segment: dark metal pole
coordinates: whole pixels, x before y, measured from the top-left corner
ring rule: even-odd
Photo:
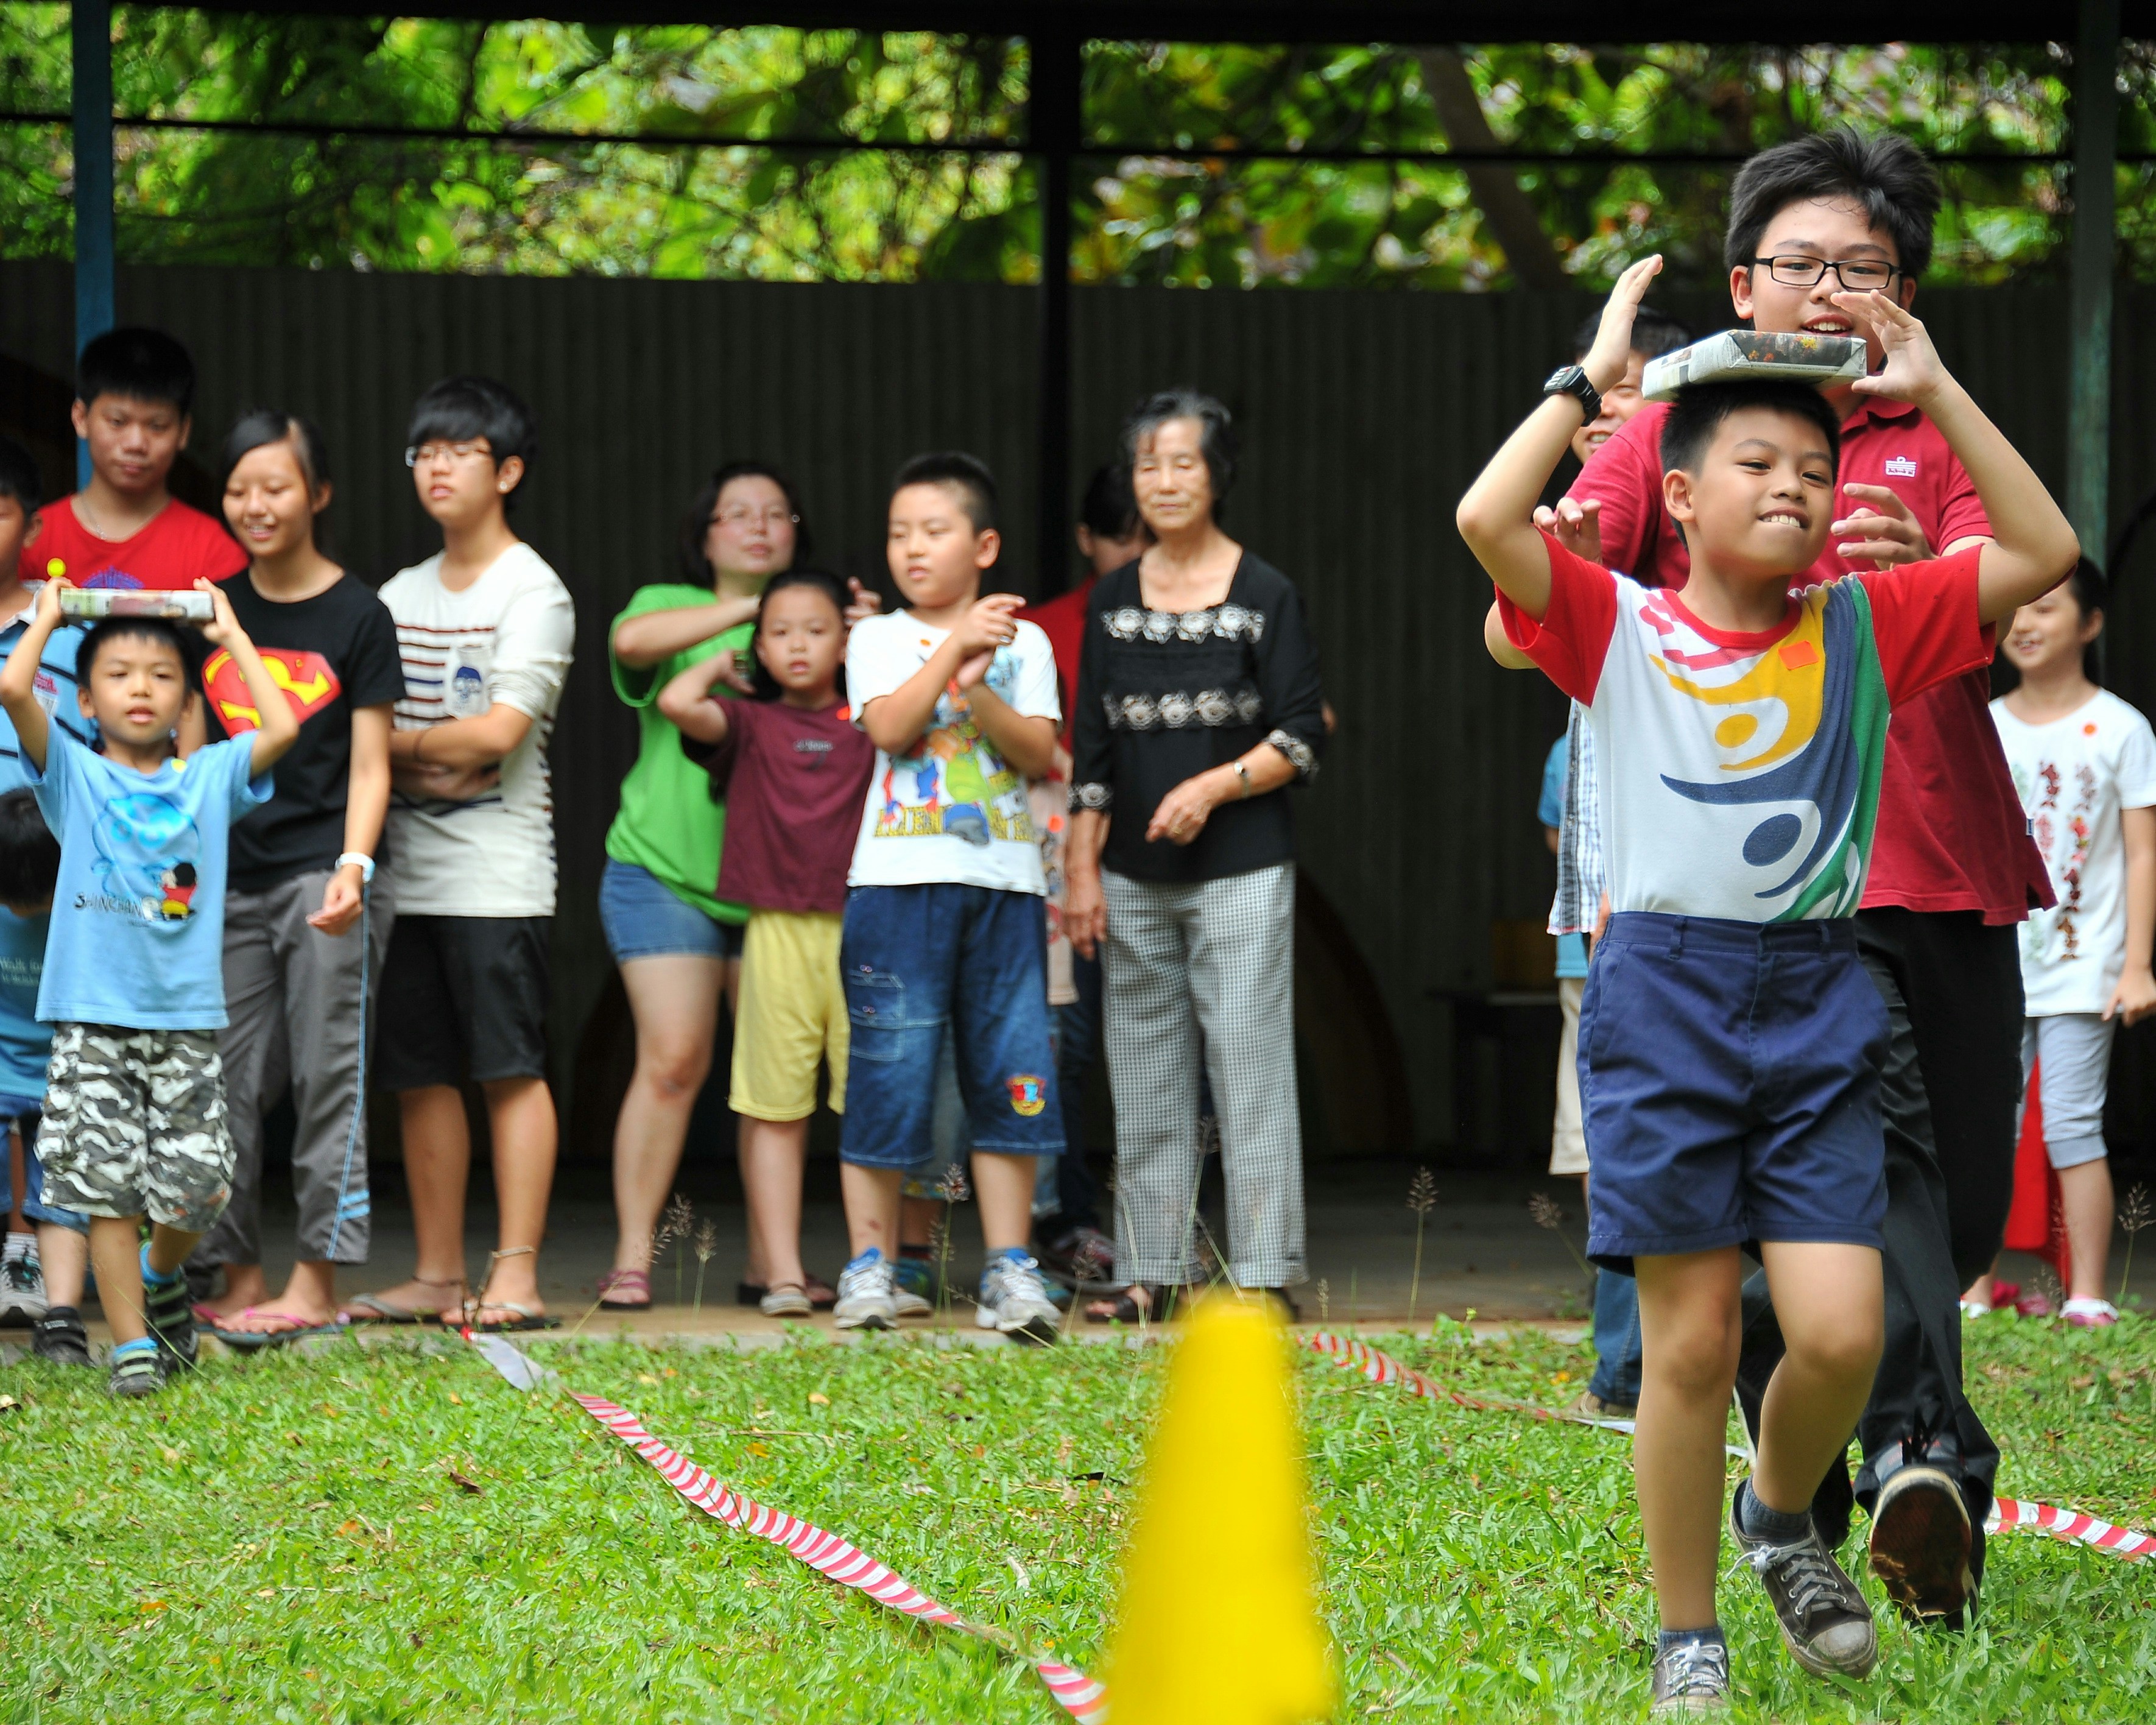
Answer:
[[[114,326],[113,122],[110,0],[74,0],[71,18],[75,316],[75,351]],[[87,444],[78,449],[78,484],[87,486],[90,476]]]
[[[2119,0],[2081,0],[2075,59],[2071,184],[2073,217],[2071,259],[2071,357],[2067,512],[2086,553],[2102,558],[2108,537],[2112,348],[2115,260],[2115,184],[2118,57],[2121,28]]]
[[[1070,251],[1072,159],[1079,141],[1082,37],[1069,3],[1049,7],[1031,41],[1030,142],[1036,165],[1041,223],[1041,291],[1039,328],[1036,597],[1049,598],[1068,587],[1071,561],[1069,521],[1071,388]]]

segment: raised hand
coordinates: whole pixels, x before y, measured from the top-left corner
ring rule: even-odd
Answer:
[[[1598,498],[1578,501],[1565,496],[1553,508],[1538,506],[1532,516],[1537,527],[1551,535],[1563,548],[1595,565],[1603,563],[1599,536],[1599,514],[1601,505]]]
[[[1832,522],[1830,531],[1836,541],[1835,549],[1844,559],[1884,567],[1928,559],[1934,555],[1920,523],[1896,493],[1887,487],[1852,483],[1843,485],[1843,494],[1855,506],[1847,516]]]
[[[1630,266],[1620,275],[1605,305],[1595,338],[1582,365],[1596,389],[1605,392],[1622,379],[1629,366],[1634,322],[1649,285],[1662,267],[1661,255],[1656,253]]]
[[[968,660],[983,652],[991,653],[1009,644],[1015,638],[1015,612],[1026,603],[1019,595],[992,593],[978,600],[954,629],[963,659]]]
[[[1885,294],[1876,290],[1861,294],[1838,291],[1832,297],[1835,304],[1869,327],[1885,352],[1886,362],[1880,372],[1858,380],[1851,386],[1855,393],[1921,404],[1948,380],[1948,374],[1922,323]]]

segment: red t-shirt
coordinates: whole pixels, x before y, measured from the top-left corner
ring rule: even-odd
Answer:
[[[1086,629],[1086,604],[1098,577],[1089,577],[1078,587],[1036,606],[1025,607],[1017,614],[1019,619],[1034,623],[1048,636],[1055,664],[1063,718],[1060,739],[1066,750],[1070,749],[1075,711],[1075,696],[1081,655]]]
[[[790,707],[779,701],[727,700],[728,736],[716,746],[683,737],[683,752],[710,773],[713,795],[726,803],[726,836],[715,896],[754,910],[839,912],[844,909],[847,875],[862,821],[877,751],[841,703],[816,712]]]
[[[79,588],[189,591],[198,578],[223,581],[248,567],[249,557],[219,522],[174,498],[137,533],[125,541],[106,541],[90,533],[77,519],[70,496],[43,506],[18,556],[20,575],[24,582],[42,582],[63,574]]]
[[[1926,912],[1979,911],[1988,925],[2019,922],[2030,907],[2053,903],[2048,874],[2032,838],[1989,713],[1989,671],[1980,667],[1895,708],[1887,738],[1881,799],[1865,907],[1894,906]],[[1862,400],[1842,425],[1840,481],[1889,487],[1915,515],[1935,553],[1964,537],[1990,536],[1990,526],[1969,476],[1936,427],[1911,403]],[[1669,407],[1656,403],[1642,408],[1591,458],[1567,495],[1599,500],[1603,562],[1645,583],[1681,588],[1689,572],[1689,557],[1663,506],[1660,435]],[[1830,582],[1853,570],[1830,544],[1805,578]],[[1838,519],[1851,506],[1838,494]]]

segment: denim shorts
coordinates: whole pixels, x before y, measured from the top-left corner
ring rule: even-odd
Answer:
[[[851,1040],[840,1158],[856,1165],[905,1170],[927,1161],[933,1151],[937,1065],[948,1024],[969,1143],[973,1152],[1029,1157],[1060,1155],[1064,1136],[1046,997],[1045,900],[1036,895],[954,883],[856,887],[849,892],[839,952]]]
[[[42,1099],[0,1095],[0,1123],[12,1119],[21,1136],[25,1166],[26,1190],[21,1207],[23,1216],[32,1223],[62,1226],[78,1233],[87,1233],[88,1218],[84,1213],[44,1203],[43,1167],[36,1148],[41,1119]],[[0,1213],[14,1208],[7,1156],[0,1150]]]
[[[1589,1254],[1599,1265],[1630,1273],[1635,1256],[1684,1254],[1763,1242],[1853,1244],[1881,1248],[1887,1199],[1879,1074],[1889,1040],[1887,1010],[1858,954],[1851,918],[1768,925],[1656,913],[1614,914],[1591,963],[1581,1010],[1578,1062],[1589,1157]]]
[[[603,872],[599,894],[599,911],[605,937],[617,965],[640,958],[670,955],[685,955],[729,959],[742,955],[744,925],[720,922],[683,901],[648,870],[609,857]]]

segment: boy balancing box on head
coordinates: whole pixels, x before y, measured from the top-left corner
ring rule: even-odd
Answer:
[[[48,717],[34,686],[41,652],[60,619],[61,578],[41,592],[35,618],[0,672],[0,700],[18,734],[23,766],[62,852],[37,1015],[55,1025],[39,1147],[46,1204],[88,1214],[90,1255],[113,1337],[110,1384],[116,1394],[151,1394],[175,1363],[192,1361],[195,1336],[182,1263],[226,1204],[233,1165],[217,1034],[226,1023],[221,957],[228,825],[270,797],[269,768],[297,737],[298,722],[219,589],[205,578],[215,614],[203,633],[237,661],[263,719],[260,730],[177,757],[173,735],[191,692],[190,649],[175,626],[162,619],[113,617],[89,631],[79,654],[79,706],[101,739],[95,750]],[[146,1214],[153,1234],[137,1255],[138,1229]]]
[[[1589,975],[1580,1029],[1583,1088],[1593,1160],[1589,1251],[1638,1276],[1645,1357],[1635,1466],[1663,1628],[1652,1678],[1657,1712],[1725,1706],[1730,1678],[1714,1605],[1723,1436],[1739,1337],[1739,1247],[1761,1253],[1788,1348],[1765,1398],[1756,1467],[1729,1507],[1731,1532],[1766,1588],[1792,1653],[1813,1672],[1863,1675],[1877,1657],[1869,1608],[1818,1535],[1807,1507],[1829,1461],[1844,1448],[1869,1393],[1882,1337],[1883,1144],[1876,1065],[1888,1036],[1885,1010],[1858,959],[1851,917],[1861,897],[1892,706],[1990,658],[1992,625],[2065,577],[2078,552],[2071,528],[2033,474],[1943,367],[1920,323],[1879,293],[1837,295],[1837,303],[1876,332],[1887,362],[1860,391],[1921,406],[1968,469],[1996,536],[1951,556],[1790,592],[1818,557],[1833,515],[1839,425],[1815,389],[1770,380],[1706,385],[1681,393],[1662,429],[1663,496],[1691,551],[1691,579],[1681,594],[1650,590],[1563,550],[1533,525],[1537,497],[1599,390],[1622,375],[1632,315],[1661,261],[1650,257],[1621,276],[1585,367],[1563,370],[1459,506],[1460,531],[1496,584],[1508,635],[1588,711],[1596,737],[1611,919]]]
[[[847,875],[875,752],[843,705],[848,588],[834,575],[799,569],[774,575],[762,594],[754,641],[758,700],[717,699],[712,691],[730,672],[726,655],[688,665],[659,693],[659,711],[681,731],[683,752],[708,770],[712,798],[730,806],[729,834],[714,885],[719,898],[748,906],[728,1105],[740,1119],[740,1168],[752,1204],[752,1247],[767,1274],[760,1309],[772,1317],[808,1317],[813,1309],[798,1241],[802,1183],[818,1066],[828,1059],[831,1110],[844,1113],[849,1027],[839,962]]]
[[[189,440],[196,371],[185,347],[162,331],[121,327],[91,339],[80,355],[73,418],[75,433],[87,445],[93,475],[87,486],[43,508],[18,555],[23,580],[64,579],[85,588],[187,591],[201,578],[223,581],[245,567],[249,558],[218,521],[172,497],[167,486],[172,468]]]
[[[878,750],[850,872],[840,957],[850,1016],[849,1091],[840,1155],[852,1258],[841,1277],[834,1320],[840,1327],[890,1327],[896,1317],[894,1278],[903,1174],[929,1155],[939,1049],[948,1021],[966,1108],[988,1260],[978,1286],[978,1325],[1038,1340],[1053,1339],[1058,1316],[1026,1251],[1037,1157],[1060,1154],[1064,1142],[1046,1003],[1045,875],[1025,781],[1049,774],[1060,714],[1052,649],[1039,627],[1016,619],[1017,595],[980,596],[981,578],[999,553],[993,480],[974,457],[947,453],[916,457],[897,472],[889,511],[886,558],[906,608],[858,622],[849,640],[845,678],[856,721]]]

